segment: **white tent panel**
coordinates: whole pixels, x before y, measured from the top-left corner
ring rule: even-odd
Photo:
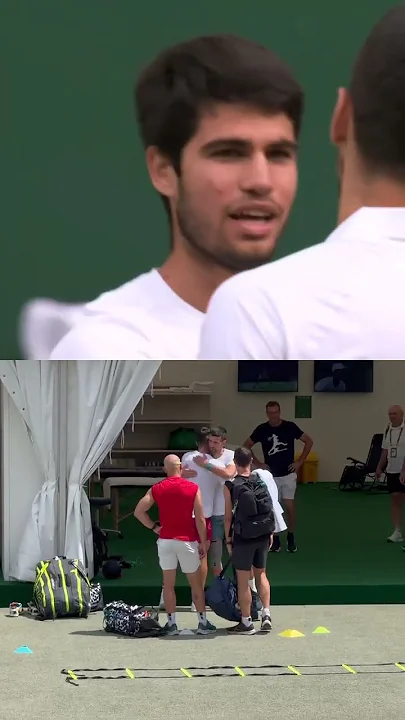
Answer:
[[[17,580],[33,581],[35,577],[34,568],[41,558],[53,557],[57,551],[57,508],[59,433],[58,415],[59,411],[58,397],[60,364],[53,361],[11,361],[0,361],[0,379],[26,426],[26,432],[36,455],[43,482],[32,503],[32,508],[21,536],[20,546],[16,560],[10,567],[10,576]],[[11,481],[20,487],[21,478],[17,476]]]
[[[4,578],[9,580],[18,573],[18,558],[21,541],[30,518],[32,507],[35,497],[42,487],[44,480],[43,473],[41,469],[24,421],[16,406],[5,388],[1,386],[2,426],[2,499],[1,504],[3,512],[2,523],[2,570]]]
[[[92,574],[92,535],[89,503],[83,485],[107,455],[124,425],[152,381],[160,365],[159,361],[94,361],[84,362],[32,361],[0,361],[0,376],[4,398],[3,405],[5,424],[3,428],[3,515],[3,573],[8,577],[32,582],[37,561],[63,553],[68,556],[79,558]]]
[[[71,387],[69,394],[68,425],[68,447],[67,454],[70,471],[68,476],[66,522],[66,537],[64,554],[68,557],[78,558],[87,568],[91,578],[93,573],[93,552],[90,508],[84,485],[107,455],[125,423],[131,415],[152,381],[160,365],[159,361],[89,361],[69,363],[69,383]]]

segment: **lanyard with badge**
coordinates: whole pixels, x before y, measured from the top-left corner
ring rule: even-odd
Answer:
[[[405,426],[401,425],[396,444],[396,446],[392,447],[392,426],[390,427],[389,434],[390,456],[390,458],[397,458],[398,452],[398,448],[402,434],[404,427]]]

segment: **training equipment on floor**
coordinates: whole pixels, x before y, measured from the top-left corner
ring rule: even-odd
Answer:
[[[402,674],[405,670],[405,662],[362,664],[298,665],[260,665],[256,666],[238,665],[211,666],[205,667],[159,668],[131,668],[63,669],[60,673],[66,677],[66,682],[73,685],[78,686],[80,680],[98,680],[141,679],[156,680],[163,679],[206,678],[215,677],[228,678],[237,676],[244,677],[255,676],[275,678],[281,676],[288,676],[295,677],[299,676],[334,675],[390,674]]]

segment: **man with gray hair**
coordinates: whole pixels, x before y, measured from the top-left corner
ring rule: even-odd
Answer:
[[[383,436],[381,457],[376,470],[376,477],[378,480],[385,469],[386,474],[388,491],[391,495],[391,515],[394,531],[386,540],[391,543],[403,542],[402,528],[403,510],[405,499],[405,479],[402,472],[405,460],[405,443],[404,420],[404,412],[402,407],[398,405],[393,405],[388,409],[389,423]]]

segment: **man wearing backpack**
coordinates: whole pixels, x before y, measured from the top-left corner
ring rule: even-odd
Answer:
[[[251,472],[253,457],[251,451],[243,446],[235,450],[234,461],[237,473],[233,481],[227,481],[224,488],[225,506],[225,534],[227,547],[232,556],[232,563],[237,575],[238,603],[241,611],[241,621],[235,626],[228,629],[229,633],[236,635],[253,635],[256,631],[250,614],[252,599],[249,581],[252,566],[255,578],[258,594],[262,603],[261,632],[269,632],[272,628],[270,610],[270,587],[266,573],[267,558],[275,527],[275,520],[272,500],[266,484],[260,476]]]

